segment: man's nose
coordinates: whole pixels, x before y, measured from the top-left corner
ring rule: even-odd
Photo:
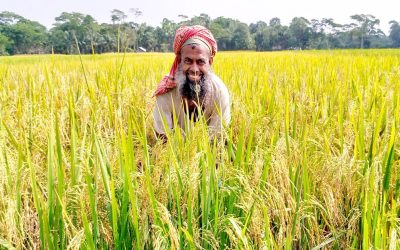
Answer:
[[[199,67],[196,65],[192,66],[189,70],[189,79],[192,81],[196,81],[200,79],[201,72],[200,71]]]

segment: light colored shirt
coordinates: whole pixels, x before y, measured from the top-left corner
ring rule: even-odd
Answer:
[[[223,126],[229,125],[231,117],[230,110],[230,100],[228,91],[225,85],[221,79],[213,73],[210,73],[209,90],[210,91],[208,99],[203,108],[203,114],[208,126],[210,136],[218,136],[223,130]],[[166,129],[170,130],[174,129],[174,116],[177,120],[176,123],[182,130],[184,135],[186,131],[185,124],[188,118],[185,112],[185,107],[180,94],[178,87],[177,87],[162,95],[156,96],[156,101],[153,113],[154,119],[154,128],[157,133],[162,135],[166,134],[165,128],[163,120],[165,121]]]

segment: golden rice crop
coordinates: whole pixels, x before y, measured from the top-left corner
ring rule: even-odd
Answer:
[[[168,72],[173,54],[119,54],[76,56],[53,55],[0,57],[0,248],[83,249],[286,249],[311,248],[398,249],[400,245],[400,145],[400,50],[349,50],[344,51],[240,52],[222,52],[217,55],[213,68],[228,86],[232,99],[232,124],[228,129],[226,144],[208,142],[205,122],[192,124],[191,133],[184,139],[176,132],[166,144],[156,140],[152,126],[153,90],[163,75]]]

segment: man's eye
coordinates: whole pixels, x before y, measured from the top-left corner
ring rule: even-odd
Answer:
[[[187,58],[184,60],[184,63],[189,64],[191,63],[191,60]]]
[[[205,61],[201,60],[199,61],[198,62],[199,65],[204,65],[205,63]]]

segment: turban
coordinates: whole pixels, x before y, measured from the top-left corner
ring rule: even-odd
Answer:
[[[210,31],[206,28],[199,25],[193,26],[183,26],[179,28],[176,32],[174,41],[173,45],[173,49],[175,54],[175,59],[171,68],[169,75],[163,77],[161,81],[158,85],[157,89],[153,95],[156,96],[166,93],[172,89],[176,87],[175,76],[176,71],[180,62],[180,57],[179,57],[181,49],[186,45],[195,43],[203,45],[209,49],[211,57],[214,57],[217,51],[217,43]]]

